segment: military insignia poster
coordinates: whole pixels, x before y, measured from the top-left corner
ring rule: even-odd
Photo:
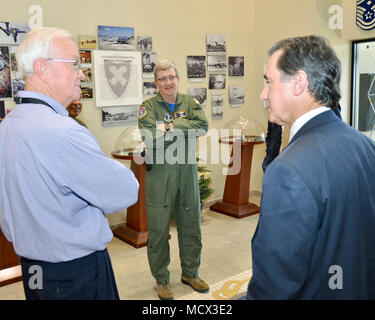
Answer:
[[[357,0],[356,13],[356,25],[362,29],[365,30],[370,30],[375,28],[375,1],[373,0]]]
[[[93,51],[94,63],[94,76],[95,80],[96,102],[97,107],[107,107],[133,105],[137,105],[141,104],[143,95],[142,96],[143,91],[141,67],[141,52],[111,51],[102,51],[96,50]]]

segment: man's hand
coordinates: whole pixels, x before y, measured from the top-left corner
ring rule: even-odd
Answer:
[[[166,124],[164,123],[160,123],[157,127],[156,129],[161,131],[166,132]],[[169,124],[169,130],[172,131],[174,130],[174,127],[172,122],[170,123]]]
[[[164,132],[166,131],[166,125],[164,123],[160,123],[157,127],[156,129]]]

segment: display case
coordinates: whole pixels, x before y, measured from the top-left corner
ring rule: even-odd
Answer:
[[[250,179],[253,151],[255,145],[264,144],[266,133],[264,128],[258,121],[240,116],[228,122],[221,131],[219,142],[224,144],[228,144],[232,145],[231,156],[231,160],[228,167],[226,181],[222,200],[217,202],[210,206],[210,210],[237,218],[242,218],[259,212],[259,206],[249,202],[250,184]]]
[[[146,168],[142,158],[141,154],[144,149],[144,146],[140,132],[137,126],[125,128],[116,141],[113,152],[111,153],[113,157],[117,159],[130,161],[130,168],[133,172],[139,183],[138,201],[132,206],[127,209],[126,223],[113,230],[114,235],[118,238],[130,244],[136,248],[139,248],[147,245],[147,221],[145,199],[145,184]]]

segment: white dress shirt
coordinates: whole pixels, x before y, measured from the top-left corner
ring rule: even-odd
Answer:
[[[0,226],[6,238],[12,242],[16,253],[26,258],[54,263],[73,260],[104,249],[113,236],[105,214],[114,213],[137,202],[139,185],[133,173],[121,163],[108,157],[102,153],[94,136],[84,127],[68,116],[67,110],[59,103],[50,97],[34,92],[22,91],[17,95],[46,101],[50,106],[37,103],[19,103],[5,118],[0,125]]]
[[[289,143],[291,141],[294,136],[303,126],[305,124],[314,117],[326,111],[330,111],[330,108],[323,106],[314,109],[304,114],[295,120],[290,129]]]

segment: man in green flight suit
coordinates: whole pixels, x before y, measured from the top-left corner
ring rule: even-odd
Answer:
[[[177,224],[179,250],[182,270],[181,281],[199,292],[209,292],[209,285],[199,278],[198,272],[202,247],[201,236],[200,198],[196,160],[196,138],[207,133],[208,124],[204,111],[197,100],[188,95],[178,93],[179,76],[175,64],[165,60],[159,62],[154,69],[155,82],[159,93],[155,96],[143,102],[138,111],[138,125],[144,140],[146,148],[145,160],[147,165],[146,184],[146,204],[148,228],[148,244],[147,251],[151,271],[156,280],[156,290],[160,299],[167,300],[173,299],[173,294],[169,282],[170,275],[167,268],[170,262],[169,233],[170,221],[173,213]]]

